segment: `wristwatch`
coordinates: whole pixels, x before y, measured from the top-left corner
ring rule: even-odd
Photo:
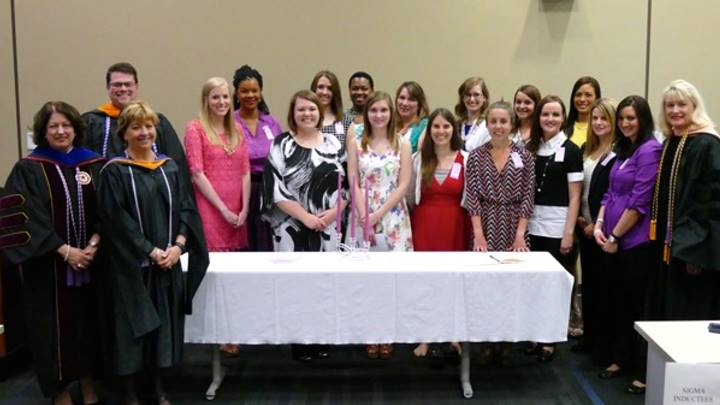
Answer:
[[[616,236],[613,234],[611,234],[607,239],[608,242],[613,244],[617,244],[618,240]]]

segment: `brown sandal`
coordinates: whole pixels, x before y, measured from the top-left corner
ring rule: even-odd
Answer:
[[[392,345],[390,344],[382,344],[380,345],[379,346],[379,357],[382,359],[388,359],[392,357],[393,349]]]
[[[228,355],[232,356],[236,356],[240,354],[240,346],[236,344],[221,344],[219,348],[220,351]]]
[[[372,345],[367,345],[366,350],[368,358],[373,359],[377,359],[379,356],[379,345],[375,344],[370,344]]]

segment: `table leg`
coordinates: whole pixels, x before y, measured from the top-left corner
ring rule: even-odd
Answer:
[[[474,393],[470,380],[470,346],[471,346],[469,342],[462,342],[462,350],[460,368],[460,377],[461,387],[463,394],[465,398],[469,399],[473,397]]]
[[[650,405],[658,404],[662,403],[664,393],[665,367],[667,362],[673,361],[665,355],[654,342],[648,342],[646,381],[647,386],[645,396],[645,404]]]
[[[221,354],[219,349],[219,345],[214,345],[212,355],[212,381],[205,394],[207,400],[215,400],[216,392],[220,387],[223,381],[225,374],[225,369],[222,365],[221,358]]]

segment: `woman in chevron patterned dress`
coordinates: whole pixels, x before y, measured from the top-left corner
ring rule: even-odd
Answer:
[[[489,108],[486,120],[490,136],[490,140],[473,150],[469,156],[466,169],[466,208],[471,218],[473,230],[473,251],[528,251],[527,226],[533,210],[534,184],[534,158],[523,146],[513,142],[511,135],[514,131],[515,116],[512,105],[503,101],[493,103]],[[494,355],[499,365],[508,365],[511,346],[508,342],[481,344],[480,364],[488,364]]]
[[[473,228],[473,251],[527,251],[529,246],[526,233],[528,221],[533,211],[534,161],[531,154],[524,148],[512,142],[510,136],[514,129],[514,112],[512,106],[508,103],[501,101],[492,104],[487,113],[487,123],[491,138],[489,142],[484,144],[471,152],[468,159],[466,181],[466,198],[465,205],[471,217]]]

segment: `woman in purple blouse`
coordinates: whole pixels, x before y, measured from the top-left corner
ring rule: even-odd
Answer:
[[[653,135],[654,123],[647,101],[639,96],[628,96],[618,104],[616,122],[618,137],[615,148],[617,159],[611,170],[608,190],[603,198],[594,229],[595,240],[606,253],[608,264],[604,267],[609,274],[610,291],[609,310],[610,328],[607,342],[612,364],[598,374],[601,379],[613,378],[624,372],[632,371],[639,372],[628,391],[639,392],[644,388],[644,365],[639,336],[634,332],[633,322],[642,318],[645,311],[645,301],[650,262],[649,237],[650,212],[654,187],[662,146]]]
[[[270,228],[269,224],[261,219],[261,203],[263,184],[263,172],[266,160],[275,136],[279,135],[282,131],[279,122],[270,114],[269,109],[262,96],[263,78],[259,72],[246,64],[235,71],[233,79],[234,93],[234,118],[242,127],[249,154],[251,178],[251,191],[249,213],[247,218],[248,234],[248,251],[273,251]]]

